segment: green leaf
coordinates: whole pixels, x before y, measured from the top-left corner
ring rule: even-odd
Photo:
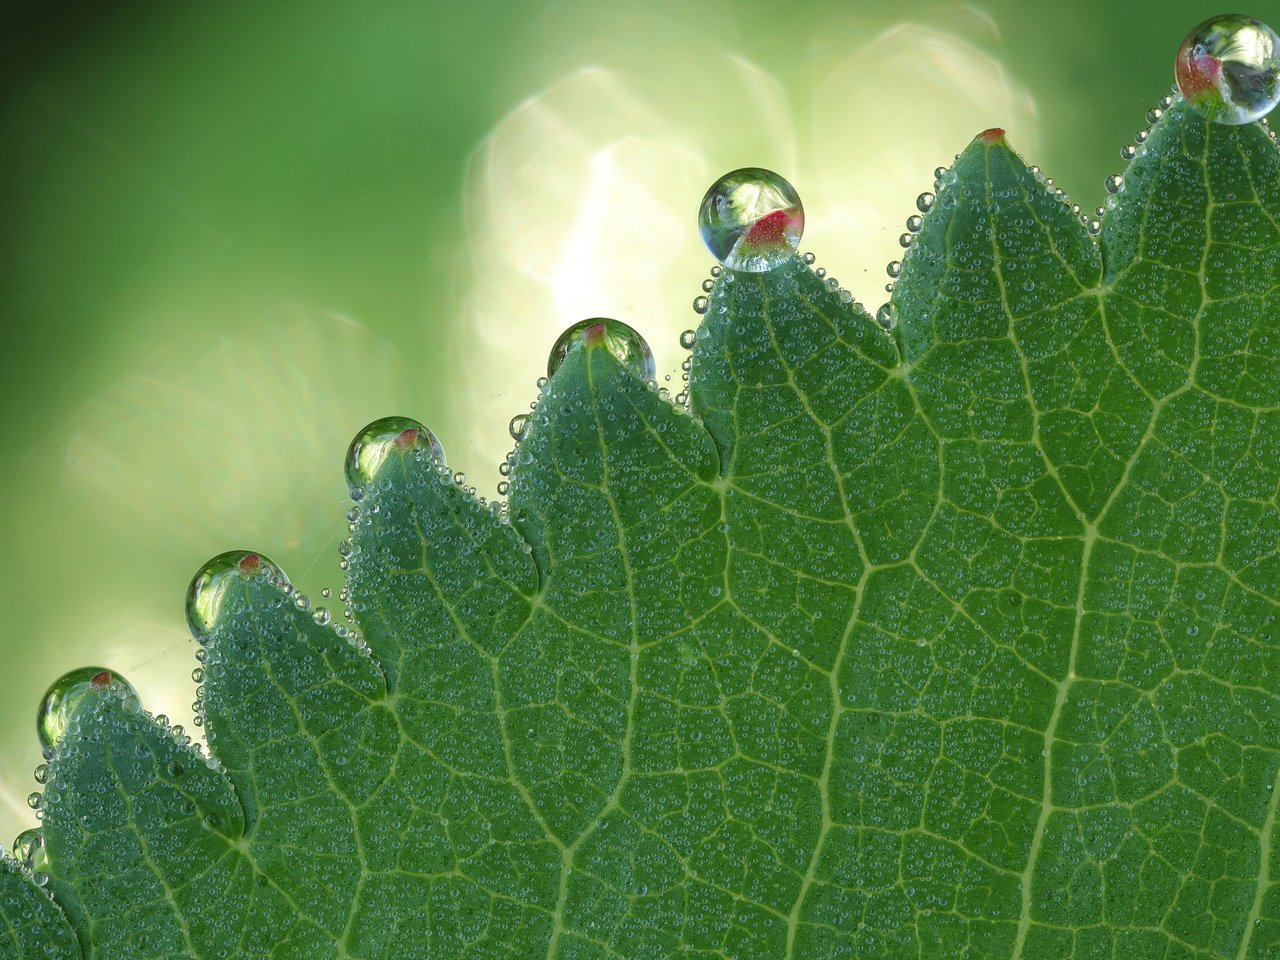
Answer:
[[[723,273],[695,345],[690,412],[671,405],[593,340],[575,347],[544,389],[516,457],[508,518],[481,505],[417,448],[391,455],[358,506],[346,582],[360,637],[350,643],[261,572],[234,580],[208,636],[203,695],[210,758],[111,689],[93,695],[58,749],[43,806],[51,888],[88,958],[267,957],[828,960],[832,958],[1253,958],[1280,954],[1280,652],[1273,635],[1280,589],[1280,339],[1280,153],[1262,126],[1214,126],[1177,102],[1154,128],[1095,240],[1067,205],[990,130],[958,157],[909,252],[894,297],[891,335],[796,258],[767,274]],[[2,957],[77,957],[52,902],[6,864]]]
[[[81,954],[73,931],[62,911],[36,882],[34,875],[25,870],[14,860],[6,856],[0,856],[0,938],[0,956],[22,960],[42,960],[49,957],[80,959]]]

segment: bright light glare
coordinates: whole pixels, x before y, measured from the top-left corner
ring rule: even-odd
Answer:
[[[547,350],[564,328],[587,316],[613,316],[635,327],[650,341],[663,384],[667,372],[679,369],[678,334],[697,320],[690,307],[711,260],[697,232],[697,207],[709,183],[726,171],[747,165],[771,168],[792,182],[806,207],[804,246],[872,312],[886,299],[884,265],[902,253],[896,242],[918,193],[932,188],[934,166],[945,165],[979,130],[997,125],[1008,129],[1016,147],[1034,155],[1039,145],[1034,100],[981,45],[998,41],[991,20],[972,15],[967,22],[976,38],[903,22],[812,65],[807,77],[775,78],[733,51],[703,47],[699,57],[672,64],[659,88],[648,74],[592,67],[575,68],[515,108],[492,129],[470,159],[466,189],[469,252],[458,281],[464,290],[461,361],[452,422],[470,425],[465,456],[484,484],[486,467],[502,458],[508,445],[502,425],[532,398]],[[601,62],[625,62],[608,44],[602,36]],[[857,24],[832,22],[829,30],[858,36]]]

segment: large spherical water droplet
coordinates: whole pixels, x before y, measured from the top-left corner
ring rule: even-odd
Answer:
[[[1178,89],[1196,110],[1215,122],[1231,125],[1245,124],[1265,116],[1280,102],[1280,37],[1268,26],[1250,17],[1238,14],[1228,14],[1206,20],[1190,32],[1178,50],[1175,73]]]
[[[191,634],[198,642],[206,639],[216,625],[224,597],[235,585],[255,576],[265,576],[281,586],[290,583],[281,568],[261,553],[241,550],[223,553],[205,563],[191,581],[186,597],[186,617]]]
[[[345,475],[354,499],[360,499],[365,491],[373,486],[378,474],[385,464],[397,456],[416,451],[424,454],[429,458],[443,462],[443,449],[434,434],[421,423],[406,417],[387,417],[373,421],[356,434],[348,448],[345,461]]]
[[[62,739],[76,714],[92,697],[114,693],[122,697],[137,697],[135,689],[119,674],[101,667],[92,666],[72,670],[58,678],[50,687],[42,699],[37,712],[37,731],[43,747],[54,747]]]
[[[12,854],[15,860],[29,867],[33,867],[43,848],[43,840],[40,828],[30,828],[19,833],[15,838],[12,845]]]
[[[566,329],[553,346],[548,359],[548,376],[552,376],[579,342],[606,347],[622,365],[644,381],[655,380],[656,368],[650,348],[642,336],[627,324],[610,318],[592,318],[578,322]]]
[[[710,252],[726,266],[733,270],[749,272],[767,271],[789,258],[797,249],[804,228],[804,212],[799,196],[789,182],[779,175],[766,169],[752,167],[735,170],[721,177],[707,191],[700,206],[699,219],[700,232]]]

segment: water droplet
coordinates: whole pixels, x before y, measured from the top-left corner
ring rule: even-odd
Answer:
[[[908,230],[912,233],[918,233],[922,226],[923,219],[919,214],[908,217],[905,223]]]
[[[55,746],[65,733],[75,714],[90,697],[111,692],[121,696],[136,696],[136,690],[119,674],[101,667],[83,667],[68,672],[60,677],[50,686],[42,699],[37,712],[37,729],[42,746],[51,748]]]
[[[43,848],[42,831],[38,828],[29,828],[16,835],[11,848],[14,859],[29,867],[35,863]]]
[[[887,275],[893,278],[897,278],[902,274],[903,265],[901,261],[894,260],[889,263],[886,268]]]
[[[1136,147],[1132,145],[1126,145],[1121,150],[1122,159],[1128,161],[1134,159],[1137,153]]]
[[[1108,193],[1115,194],[1119,193],[1124,188],[1124,177],[1118,174],[1112,174],[1106,178],[1104,185]]]
[[[346,478],[354,499],[360,499],[355,494],[356,490],[364,491],[372,486],[380,470],[395,454],[405,454],[411,451],[421,451],[434,460],[443,462],[443,450],[438,440],[430,430],[417,421],[403,417],[386,417],[372,422],[355,435],[348,449],[345,462]]]
[[[696,332],[691,329],[683,331],[680,335],[679,340],[681,347],[687,350],[692,350],[696,342]]]
[[[892,327],[894,315],[892,305],[885,303],[877,310],[876,319],[883,328],[888,329]]]
[[[935,181],[942,181],[949,172],[947,166],[938,166],[934,172],[934,177]]]
[[[581,321],[570,326],[557,340],[550,353],[547,366],[548,376],[552,376],[578,342],[590,346],[603,346],[616,358],[621,365],[646,382],[655,379],[656,369],[650,348],[642,336],[629,325],[614,319],[597,317]],[[513,438],[519,440],[514,430],[515,418],[511,421]]]
[[[509,433],[513,440],[519,442],[524,436],[527,431],[530,418],[528,413],[519,413],[512,417],[509,423]]]
[[[914,238],[914,234],[907,232],[900,235],[899,240],[900,245],[904,248],[909,248]]]
[[[1088,232],[1092,235],[1096,236],[1101,233],[1102,225],[1100,220],[1096,219],[1090,219],[1086,226]]]
[[[762,272],[771,269],[791,256],[798,246],[804,227],[804,213],[800,198],[790,183],[776,173],[762,168],[749,167],[732,171],[716,181],[704,195],[699,211],[699,229],[708,249],[719,261],[732,270],[751,272]]]
[[[927,191],[919,194],[916,200],[917,209],[922,213],[926,213],[931,209],[935,202],[935,195]]]
[[[1268,26],[1250,17],[1238,14],[1227,14],[1206,20],[1193,29],[1184,40],[1177,54],[1175,74],[1178,89],[1190,104],[1202,115],[1218,123],[1232,125],[1244,124],[1261,118],[1280,103],[1280,37]]]
[[[186,600],[186,615],[189,628],[194,639],[203,642],[215,627],[224,597],[234,585],[255,576],[264,576],[281,587],[290,584],[283,571],[266,556],[257,552],[240,550],[223,553],[206,562],[193,578],[188,589]]]
[[[816,258],[815,254],[811,252],[807,252],[802,255],[802,258],[806,264],[811,265],[815,262]]]
[[[42,763],[33,770],[33,778],[39,784],[43,785],[47,783],[50,772],[50,768],[47,763]]]
[[[707,297],[703,296],[698,296],[693,300],[692,305],[694,312],[701,315],[707,312],[709,305],[709,301]]]

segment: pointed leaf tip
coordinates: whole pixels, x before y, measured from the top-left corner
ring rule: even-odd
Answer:
[[[1006,136],[1004,128],[994,127],[983,131],[977,136],[976,140],[986,145],[991,146],[1002,143],[1007,145]]]
[[[605,345],[606,325],[603,321],[590,324],[583,332],[582,336],[584,340],[589,347],[599,347]]]

